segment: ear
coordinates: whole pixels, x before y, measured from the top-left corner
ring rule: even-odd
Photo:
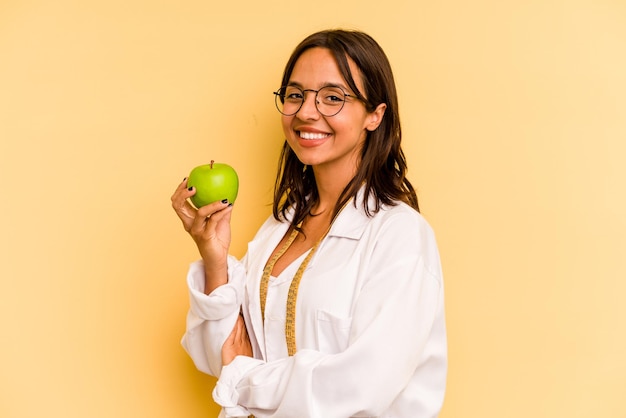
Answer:
[[[365,127],[368,131],[372,131],[376,130],[382,121],[386,108],[387,107],[385,103],[382,103],[377,106],[375,110],[368,114]]]

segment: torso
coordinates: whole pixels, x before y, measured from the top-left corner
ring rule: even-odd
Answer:
[[[307,216],[302,226],[302,230],[297,236],[293,242],[283,255],[277,260],[271,273],[272,276],[276,277],[280,275],[284,269],[310,249],[326,234],[330,224],[330,214],[323,213],[315,216]],[[290,228],[271,254],[271,258],[283,248],[294,228]]]

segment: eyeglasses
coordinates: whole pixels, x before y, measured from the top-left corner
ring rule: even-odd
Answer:
[[[315,105],[318,112],[323,116],[330,117],[339,113],[342,109],[345,103],[347,97],[351,97],[362,100],[356,96],[345,93],[339,86],[326,86],[318,90],[308,89],[303,89],[293,86],[283,86],[273,93],[275,96],[275,103],[278,111],[285,116],[291,116],[296,114],[301,108],[305,99],[305,92],[311,92],[315,93]]]

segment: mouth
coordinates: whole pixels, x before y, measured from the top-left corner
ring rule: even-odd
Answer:
[[[312,132],[296,131],[296,132],[301,139],[308,140],[322,140],[327,138],[331,136],[331,134],[327,133],[316,132]]]

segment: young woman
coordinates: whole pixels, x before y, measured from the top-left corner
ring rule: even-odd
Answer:
[[[442,275],[436,243],[432,231],[418,211],[417,195],[406,177],[406,162],[400,145],[401,139],[397,97],[392,72],[385,53],[371,37],[359,31],[330,30],[313,34],[298,44],[286,66],[280,88],[274,93],[286,138],[276,182],[272,216],[260,228],[241,261],[229,256],[231,207],[226,200],[195,209],[186,200],[196,192],[183,181],[172,196],[173,207],[199,248],[202,260],[191,265],[188,277],[191,304],[182,344],[200,370],[219,378],[212,396],[223,407],[222,416],[347,418],[351,417],[436,418],[443,402],[447,364]]]

